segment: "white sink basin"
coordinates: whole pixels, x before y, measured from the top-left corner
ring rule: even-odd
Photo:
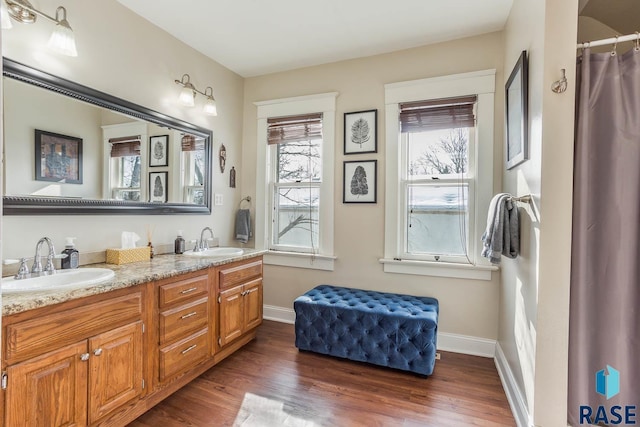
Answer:
[[[184,255],[190,256],[201,257],[211,257],[234,256],[243,255],[243,249],[239,248],[227,247],[215,247],[203,251],[195,252],[191,250],[184,252]]]
[[[81,268],[79,269],[57,270],[55,274],[51,275],[35,277],[17,280],[12,277],[2,279],[1,284],[3,294],[45,291],[53,291],[67,289],[79,288],[94,285],[107,281],[114,277],[114,272],[106,268]]]

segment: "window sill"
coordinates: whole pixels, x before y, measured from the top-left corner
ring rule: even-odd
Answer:
[[[419,275],[465,279],[480,280],[491,281],[492,272],[498,270],[498,266],[488,266],[426,261],[404,260],[397,260],[384,258],[378,261],[384,265],[384,273],[393,273]]]
[[[263,257],[264,264],[300,268],[320,270],[333,271],[334,267],[335,256],[321,255],[318,254],[314,255],[310,254],[289,252],[269,251]]]

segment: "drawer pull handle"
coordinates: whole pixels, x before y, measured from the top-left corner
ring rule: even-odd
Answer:
[[[193,288],[186,289],[180,292],[182,294],[186,294],[194,291],[198,289],[197,287],[191,287]]]
[[[181,319],[186,319],[190,317],[194,316],[198,313],[194,311],[194,312],[189,313],[184,315],[179,318]]]
[[[101,355],[103,350],[100,348],[96,349],[95,349],[93,353],[94,353],[95,356],[97,356]]]
[[[80,357],[81,361],[85,361],[89,360],[90,354],[88,353],[84,353],[80,355]]]
[[[190,351],[196,348],[198,346],[195,344],[193,345],[192,345],[187,348],[181,352],[181,354],[185,354]]]

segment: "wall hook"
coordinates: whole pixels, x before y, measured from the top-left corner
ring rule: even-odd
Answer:
[[[567,81],[566,75],[566,71],[565,69],[561,69],[562,77],[558,80],[553,83],[551,87],[551,90],[555,93],[562,93],[566,91],[568,82]]]

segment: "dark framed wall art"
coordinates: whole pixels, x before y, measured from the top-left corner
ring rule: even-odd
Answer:
[[[506,168],[510,169],[523,162],[529,158],[528,147],[528,67],[527,52],[523,51],[520,56],[505,85],[505,109],[506,115],[505,119],[506,127]]]
[[[343,168],[343,203],[377,203],[377,160],[368,160],[366,161],[345,161]]]
[[[352,112],[344,114],[344,155],[351,154],[377,153],[377,109],[364,111]]]
[[[75,137],[35,129],[35,179],[39,181],[46,181],[76,184],[82,184],[82,139]]]
[[[168,145],[169,135],[161,135],[159,136],[154,136],[150,137],[149,150],[149,166],[152,167],[168,166]]]
[[[149,202],[162,203],[166,203],[168,199],[168,189],[167,184],[168,172],[149,172]]]

